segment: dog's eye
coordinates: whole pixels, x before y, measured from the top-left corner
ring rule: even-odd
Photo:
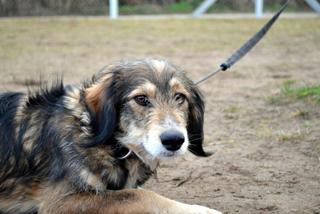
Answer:
[[[184,103],[186,99],[186,96],[185,95],[181,93],[177,93],[175,96],[175,101],[180,105]]]
[[[150,106],[151,104],[147,96],[143,95],[139,95],[139,96],[134,97],[135,102],[140,105],[143,106]]]

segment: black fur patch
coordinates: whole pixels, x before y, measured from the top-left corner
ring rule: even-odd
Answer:
[[[20,100],[23,95],[22,93],[5,93],[0,95],[0,140],[0,164],[2,168],[0,172],[0,183],[9,177],[16,174],[15,168],[18,167],[19,163],[22,153],[22,149],[21,144],[18,144],[16,140],[16,126],[14,118],[16,117],[17,109],[20,103]]]

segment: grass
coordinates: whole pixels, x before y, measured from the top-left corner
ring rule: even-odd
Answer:
[[[163,13],[163,10],[161,6],[153,4],[139,4],[135,5],[126,5],[120,6],[119,11],[121,15],[125,15],[138,14],[142,15],[149,14],[159,14]]]
[[[319,105],[320,103],[320,84],[318,85],[312,86],[294,87],[294,83],[296,82],[290,80],[285,82],[284,83],[281,91],[284,96],[287,97],[295,99],[311,100],[316,101]]]
[[[229,106],[223,110],[225,113],[229,113],[233,114],[237,113],[242,109],[239,107],[234,105],[230,105],[232,106]]]
[[[0,20],[0,54],[6,56],[15,58],[20,56],[24,52],[31,53],[35,50],[42,50],[46,52],[65,52],[68,54],[74,51],[78,53],[79,49],[102,50],[101,47],[112,47],[121,45],[121,41],[126,41],[139,52],[151,51],[160,53],[176,51],[193,53],[213,50],[220,52],[225,51],[227,55],[236,48],[237,48],[263,24],[266,20],[249,20],[244,19],[236,20],[150,20],[142,21],[130,20],[108,21],[103,18],[91,19],[80,18],[78,19],[66,19],[52,18],[46,19],[31,18],[27,19],[10,19]],[[289,37],[300,38],[302,46],[296,48],[304,52],[304,47],[314,46],[315,49],[320,47],[318,40],[320,36],[320,23],[318,19],[309,19],[307,20],[283,20],[279,22],[263,41],[258,45],[268,44],[267,49],[278,46],[280,41],[284,47],[288,42],[285,38]]]
[[[272,140],[279,142],[297,142],[302,140],[306,138],[306,137],[309,133],[309,131],[308,127],[298,128],[294,130],[287,129],[283,129],[278,127],[273,127],[269,124],[260,124],[256,130],[256,133],[257,137],[261,139]]]
[[[120,6],[119,10],[120,14],[124,15],[141,14],[152,14],[150,15],[159,14],[174,14],[187,13],[191,13],[195,8],[192,4],[192,3],[185,1],[181,1],[179,2],[178,2],[163,6],[155,4],[146,4],[126,5]]]
[[[119,10],[121,15],[142,14],[175,14],[186,13],[190,13],[194,10],[194,6],[189,2],[183,1],[175,3],[163,6],[155,4],[146,4],[126,5],[120,6]]]
[[[171,13],[190,13],[195,9],[193,5],[189,2],[185,1],[181,1],[173,4],[170,4],[168,7],[168,11]]]
[[[307,120],[310,119],[310,112],[304,109],[296,109],[296,110],[292,112],[292,116],[295,118],[299,118]]]
[[[104,17],[85,18],[81,17],[45,17],[37,18],[24,18],[0,19],[0,86],[13,80],[8,75],[16,76],[19,81],[26,73],[31,78],[38,76],[40,72],[52,73],[63,72],[66,79],[81,78],[95,72],[105,65],[121,59],[127,59],[149,57],[162,57],[170,59],[175,63],[193,72],[195,79],[213,68],[228,56],[262,26],[266,20],[245,19],[227,20],[206,19],[160,20],[109,20]],[[239,70],[247,67],[257,70],[265,69],[265,65],[272,66],[272,69],[289,69],[293,67],[299,69],[305,65],[317,65],[318,61],[317,55],[320,48],[320,19],[281,19],[262,41],[242,60],[234,68],[247,75],[245,71]],[[295,55],[291,55],[291,61],[287,67],[282,66],[283,60],[276,60],[280,57],[275,57],[274,53],[281,56],[285,55],[289,52]],[[303,53],[308,53],[312,57],[305,58],[308,62],[300,63]],[[252,63],[252,59],[259,60]]]
[[[283,130],[280,130],[280,131],[276,133],[275,137],[277,141],[282,142],[296,142],[302,140],[303,140],[307,133],[306,131],[297,130],[292,132],[287,132]]]
[[[297,82],[293,80],[286,80],[288,81],[284,81],[281,87],[280,93],[274,96],[268,97],[267,101],[271,104],[284,104],[289,102],[302,100],[308,103],[315,103],[320,104],[320,84],[312,85],[296,86]],[[297,116],[301,116],[303,117],[307,116],[307,113],[306,113],[302,111],[296,113]]]

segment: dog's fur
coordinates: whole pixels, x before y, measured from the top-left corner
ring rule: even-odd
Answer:
[[[135,188],[143,184],[154,172],[161,158],[183,154],[187,149],[197,156],[207,156],[202,147],[204,103],[200,93],[192,81],[182,72],[174,66],[163,60],[146,59],[112,65],[95,75],[90,82],[86,82],[80,86],[63,86],[62,81],[49,88],[42,88],[39,92],[31,94],[17,93],[0,93],[0,213],[148,213],[216,213],[215,211],[201,206],[183,204],[163,197],[149,191]],[[183,134],[185,141],[178,151],[167,151],[161,144],[159,135],[169,129],[175,129]],[[148,97],[147,105],[141,105],[141,101],[136,99]]]

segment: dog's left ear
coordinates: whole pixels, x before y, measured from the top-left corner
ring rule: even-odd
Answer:
[[[201,94],[199,90],[194,86],[193,86],[191,94],[191,98],[189,102],[189,116],[187,129],[188,133],[189,141],[189,148],[188,146],[189,151],[198,156],[207,157],[211,155],[211,153],[205,152],[202,147],[204,135],[203,132],[204,112],[204,108],[205,108],[203,99]]]
[[[107,143],[112,137],[117,124],[117,103],[119,99],[116,92],[114,84],[114,75],[110,72],[104,76],[99,80],[95,83],[86,89],[86,96],[85,100],[93,116],[92,126],[93,126],[95,136],[95,140],[88,145],[83,145],[89,147],[94,146],[100,144]]]

